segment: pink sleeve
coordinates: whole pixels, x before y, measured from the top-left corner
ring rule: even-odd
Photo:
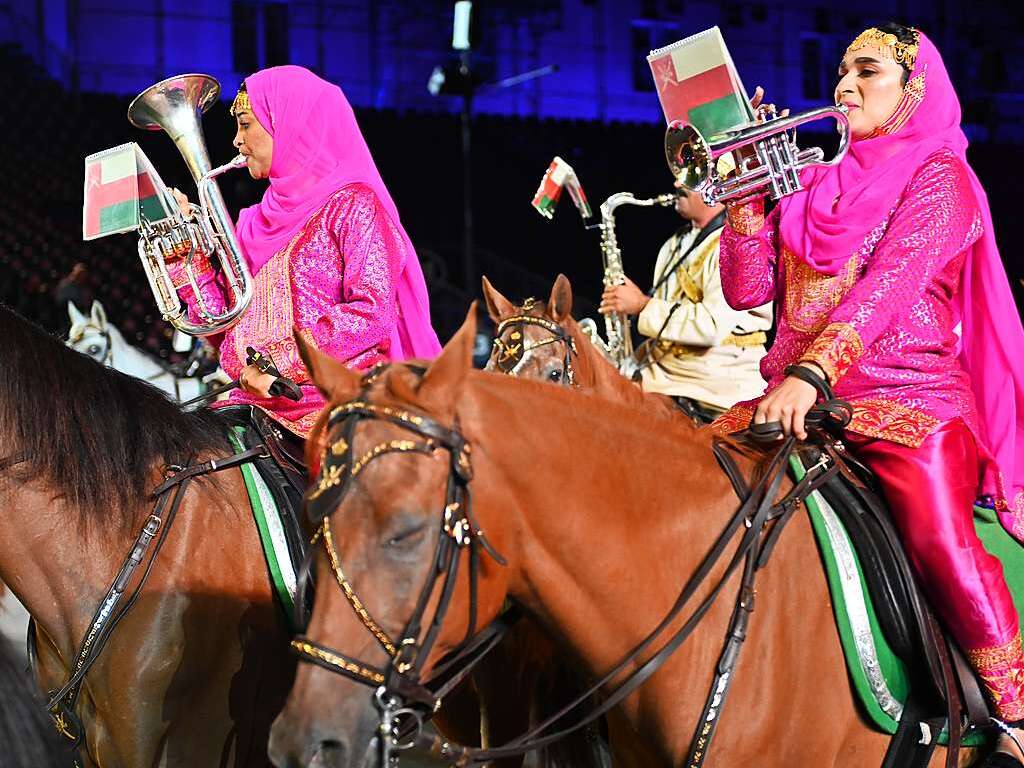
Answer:
[[[226,307],[225,290],[220,284],[218,275],[205,253],[200,251],[193,258],[192,271],[206,307],[210,312],[223,313]],[[168,272],[181,300],[186,304],[189,319],[194,322],[202,322],[203,318],[199,312],[195,292],[185,270],[183,261],[176,261],[168,265]]]
[[[740,310],[753,308],[774,300],[778,235],[777,228],[779,215],[777,207],[765,221],[763,200],[755,200],[748,203],[729,206],[726,225],[721,236],[720,255],[720,267],[723,292],[727,302],[733,309]]]
[[[804,353],[803,359],[817,363],[834,383],[849,369],[881,333],[912,311],[929,289],[930,284],[949,263],[981,234],[979,210],[965,167],[953,153],[943,151],[932,156],[924,163],[908,185],[883,237],[875,248],[862,276],[829,316],[829,323]]]
[[[406,250],[404,240],[374,193],[367,188],[351,198],[328,216],[327,222],[338,248],[343,267],[342,291],[338,302],[326,308],[313,327],[308,329],[320,350],[359,368],[360,358],[376,355],[378,347],[389,342],[397,321],[397,281],[405,264]]]

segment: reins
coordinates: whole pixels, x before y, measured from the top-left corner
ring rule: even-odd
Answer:
[[[386,668],[380,668],[298,636],[291,645],[300,658],[375,689],[374,700],[381,714],[380,751],[382,768],[393,766],[397,752],[417,746],[459,766],[477,765],[543,748],[593,723],[633,693],[661,667],[692,633],[740,565],[744,565],[741,584],[712,689],[697,729],[686,765],[693,768],[701,766],[716,723],[714,715],[725,695],[753,607],[754,577],[769,559],[780,534],[804,498],[838,473],[838,467],[826,453],[781,500],[775,503],[797,440],[786,437],[768,462],[764,475],[749,488],[728,452],[731,443],[716,437],[712,450],[731,481],[741,503],[661,621],[639,644],[589,689],[533,729],[501,747],[486,749],[465,747],[422,732],[423,711],[433,711],[441,701],[419,677],[446,615],[457,574],[460,549],[468,548],[470,560],[470,616],[466,637],[453,654],[457,660],[471,643],[476,624],[477,568],[481,548],[502,566],[505,562],[490,545],[471,514],[469,485],[472,475],[469,444],[454,427],[449,429],[425,415],[387,406],[378,406],[360,399],[334,408],[328,419],[326,430],[342,429],[342,435],[329,446],[317,485],[307,494],[307,507],[325,547],[333,574],[354,612],[391,658]],[[392,640],[369,614],[347,580],[333,544],[330,518],[367,462],[391,452],[432,453],[440,447],[451,452],[445,506],[441,514],[434,564],[399,642]],[[424,442],[391,440],[378,445],[358,459],[353,458],[352,439],[357,422],[366,419],[386,420],[425,438]],[[670,638],[663,637],[722,560],[738,533],[741,540],[712,589]],[[834,400],[808,414],[807,424],[826,431],[841,430],[850,406]],[[631,667],[635,667],[602,702],[570,726],[544,734]],[[424,640],[418,640],[428,600],[443,577],[442,593]],[[760,445],[783,436],[777,423],[771,431],[764,425],[746,435]],[[408,715],[416,722],[413,734],[398,733]],[[639,660],[661,637],[662,642],[645,662]],[[369,383],[380,371],[376,370],[364,380],[363,398]],[[820,382],[820,392],[832,395],[825,382]]]
[[[76,712],[77,704],[86,676],[101,654],[115,628],[135,605],[151,573],[183,501],[189,483],[197,477],[230,468],[267,455],[264,445],[258,445],[238,454],[209,460],[198,464],[174,465],[168,467],[166,479],[151,493],[155,507],[142,526],[129,552],[90,622],[88,632],[77,650],[71,675],[58,691],[51,692],[46,708],[58,732],[71,742],[76,767],[81,765],[78,752],[84,739],[84,727]],[[36,665],[34,620],[30,620],[28,653],[31,667]],[[144,560],[146,564],[134,589],[124,602],[125,594]]]

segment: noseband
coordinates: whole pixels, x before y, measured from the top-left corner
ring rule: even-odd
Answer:
[[[506,318],[499,323],[493,344],[498,353],[495,366],[502,372],[509,375],[517,375],[528,358],[528,353],[553,343],[562,343],[564,348],[563,363],[565,373],[563,383],[570,386],[575,385],[575,374],[572,364],[572,356],[577,354],[575,342],[571,335],[558,324],[544,317],[526,314],[538,304],[535,298],[527,298],[522,309],[523,313]],[[539,327],[551,334],[550,337],[531,343],[526,340],[524,328],[527,324]],[[508,341],[503,340],[504,333],[511,328]]]
[[[386,758],[391,759],[391,750],[403,748],[394,744],[399,716],[411,715],[416,724],[440,705],[440,698],[425,686],[422,679],[423,667],[442,627],[456,584],[461,551],[469,549],[470,605],[466,636],[452,656],[465,658],[461,651],[475,652],[477,586],[480,549],[502,566],[507,562],[495,551],[474,519],[468,485],[472,477],[471,446],[456,429],[450,429],[423,415],[358,399],[335,408],[328,417],[327,433],[337,435],[327,450],[317,483],[306,496],[307,513],[318,527],[312,543],[322,540],[334,578],[361,623],[391,658],[386,667],[375,666],[299,636],[290,645],[300,659],[376,689],[375,700],[382,713],[381,743]],[[450,453],[445,503],[440,513],[434,564],[419,595],[412,614],[399,639],[392,638],[371,615],[345,575],[334,541],[331,518],[358,476],[373,460],[390,453],[420,453],[429,456],[442,449]],[[379,443],[358,457],[352,452],[355,427],[363,420],[383,421],[398,425],[421,439],[397,439]],[[439,579],[442,583],[441,595],[432,618],[424,633],[425,615],[429,602]],[[369,384],[381,369],[374,369],[363,382]]]

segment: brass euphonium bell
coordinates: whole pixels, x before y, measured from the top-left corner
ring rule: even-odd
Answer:
[[[139,228],[139,254],[162,316],[176,328],[192,336],[206,336],[224,331],[236,322],[252,299],[252,277],[235,236],[234,226],[215,180],[221,174],[245,166],[245,158],[240,155],[222,166],[212,169],[200,124],[202,114],[217,101],[221,87],[216,79],[206,74],[184,74],[153,84],[133,100],[128,109],[128,120],[137,127],[155,131],[164,130],[176,144],[198,187],[198,204],[185,211],[179,210],[173,200],[166,201],[174,209],[170,220],[154,223],[143,220]],[[219,262],[230,297],[223,312],[218,312],[208,306],[198,289],[193,263],[200,251]],[[197,309],[202,322],[192,322],[181,303],[167,270],[167,257],[182,258],[184,272],[195,291]]]
[[[680,186],[700,195],[709,204],[732,202],[768,195],[775,200],[803,189],[798,175],[804,168],[816,165],[829,166],[838,164],[845,155],[850,140],[846,107],[840,105],[823,107],[796,115],[777,118],[772,114],[763,122],[746,126],[705,139],[695,127],[682,121],[674,121],[669,124],[665,137],[665,154],[670,170]],[[835,118],[840,135],[840,145],[832,159],[824,161],[824,151],[817,147],[800,149],[795,142],[795,127],[825,118]],[[727,153],[732,153],[738,173],[727,178],[722,177],[717,166],[718,160]]]

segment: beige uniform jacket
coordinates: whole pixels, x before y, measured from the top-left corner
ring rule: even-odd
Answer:
[[[727,304],[722,291],[719,269],[720,228],[704,239],[664,282],[639,315],[638,330],[647,339],[642,384],[644,391],[688,397],[718,408],[728,408],[739,401],[756,397],[763,393],[766,385],[760,374],[759,363],[765,352],[765,333],[772,325],[772,305],[768,304],[749,310],[734,310]],[[701,231],[695,228],[681,236],[675,235],[665,243],[659,254],[655,271],[655,286],[662,278],[663,274],[695,241]]]

